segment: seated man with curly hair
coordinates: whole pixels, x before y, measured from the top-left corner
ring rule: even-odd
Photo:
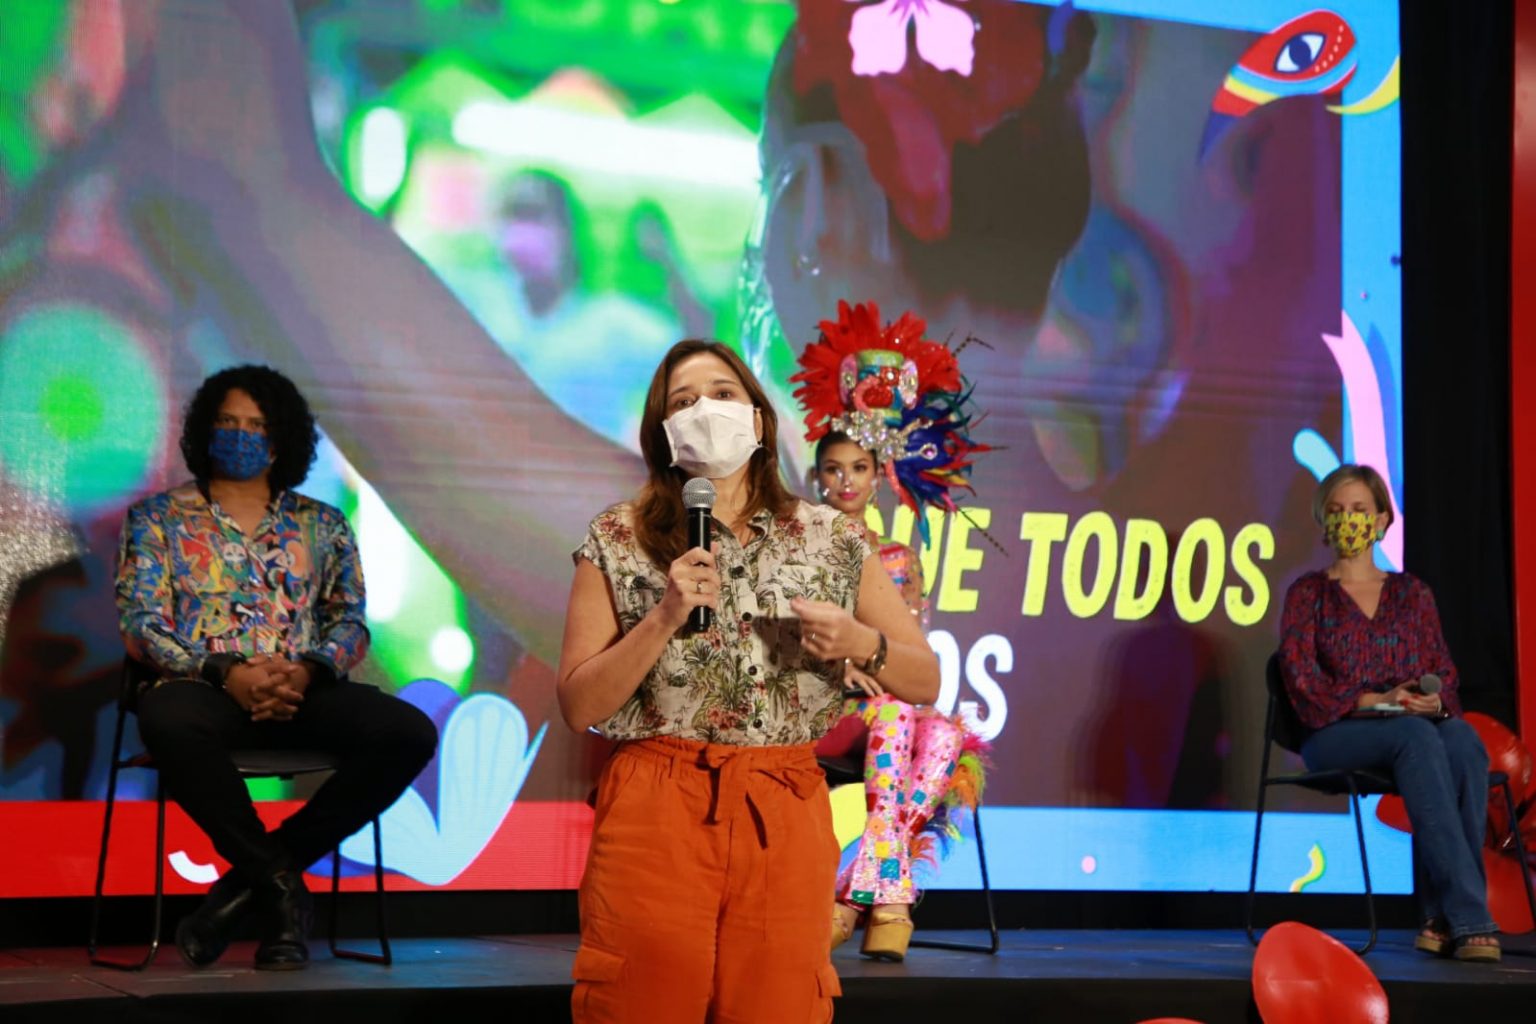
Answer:
[[[237,923],[251,910],[262,914],[257,968],[294,969],[308,963],[307,934],[313,907],[301,871],[389,806],[433,756],[437,737],[431,719],[404,702],[346,677],[367,652],[362,571],[353,533],[340,510],[294,492],[314,461],[318,435],[308,404],[290,380],[265,366],[242,366],[222,371],[205,380],[187,408],[180,444],[192,481],[134,504],[124,522],[116,586],[121,630],[128,652],[157,677],[137,698],[140,733],[171,795],[231,865],[200,907],[177,925],[177,946],[189,964],[210,965],[221,956]],[[337,755],[341,765],[307,804],[270,833],[262,823],[232,759],[232,750],[255,749],[316,749]]]

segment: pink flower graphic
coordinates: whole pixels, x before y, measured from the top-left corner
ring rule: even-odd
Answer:
[[[830,0],[798,0],[794,89],[803,98],[825,85],[832,93],[838,117],[865,145],[869,166],[899,221],[920,240],[931,241],[947,236],[951,225],[951,154],[959,141],[975,145],[1010,118],[1018,118],[1027,139],[1042,131],[1042,116],[1031,107],[1049,71],[1046,30],[1054,8],[1006,0],[967,0],[963,8],[936,0],[888,0],[877,4]],[[1084,55],[1092,37],[1091,23],[1082,16],[1079,45]],[[908,37],[914,27],[920,60],[907,60]]]
[[[870,76],[899,73],[906,64],[909,24],[916,22],[916,46],[919,56],[927,63],[940,71],[955,71],[965,77],[971,74],[974,54],[973,41],[975,27],[969,12],[942,0],[886,0],[880,3],[862,7],[852,16],[849,39],[853,52],[851,68],[856,75]]]

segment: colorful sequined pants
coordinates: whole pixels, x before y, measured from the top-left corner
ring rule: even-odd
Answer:
[[[868,814],[865,830],[855,857],[838,878],[837,899],[866,905],[909,904],[915,901],[911,870],[913,840],[946,795],[964,743],[964,729],[931,708],[917,708],[888,695],[847,700],[844,714],[859,716],[869,733],[865,750],[865,779]]]

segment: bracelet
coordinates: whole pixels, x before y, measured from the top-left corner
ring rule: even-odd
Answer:
[[[883,633],[877,630],[878,644],[876,651],[863,665],[863,671],[871,677],[877,677],[884,667],[888,654],[887,639]]]
[[[236,665],[244,663],[246,659],[244,655],[238,652],[224,652],[206,656],[197,674],[201,680],[216,689],[224,689],[229,671]]]

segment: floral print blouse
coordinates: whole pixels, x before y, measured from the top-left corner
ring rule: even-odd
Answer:
[[[810,658],[800,647],[800,622],[788,606],[795,596],[830,602],[854,612],[864,562],[871,552],[864,527],[831,508],[800,502],[792,515],[777,517],[765,510],[749,520],[754,537],[745,547],[717,520],[712,534],[721,546],[716,563],[723,583],[719,606],[710,628],[702,633],[677,632],[631,698],[597,729],[607,738],[627,740],[667,735],[713,743],[756,746],[810,743],[825,733],[841,713],[842,664]],[[608,578],[622,632],[633,629],[665,594],[666,567],[653,565],[633,537],[633,506],[624,502],[595,517],[575,558],[589,560]]]
[[[316,660],[341,677],[363,660],[368,644],[362,569],[354,536],[343,514],[334,507],[290,491],[276,496],[255,532],[247,537],[236,522],[193,484],[144,498],[129,509],[123,526],[116,582],[121,631],[129,653],[167,677],[199,676],[205,658],[217,654],[272,654]]]
[[[1383,692],[1427,674],[1437,674],[1442,682],[1441,698],[1448,712],[1460,715],[1457,672],[1443,638],[1434,599],[1427,585],[1408,573],[1387,573],[1375,615],[1368,619],[1353,598],[1325,571],[1315,571],[1299,577],[1287,591],[1281,622],[1281,660],[1283,681],[1299,718],[1308,728],[1319,729],[1351,714],[1363,692]]]

